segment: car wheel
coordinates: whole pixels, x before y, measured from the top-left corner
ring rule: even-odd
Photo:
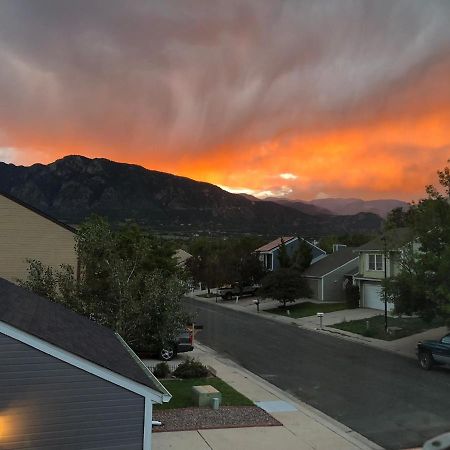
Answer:
[[[433,361],[432,356],[430,352],[420,352],[418,357],[419,361],[420,367],[425,370],[430,370],[433,364]]]
[[[173,348],[164,348],[163,350],[162,348],[159,354],[160,359],[164,361],[168,361],[172,360],[175,355],[175,352]]]

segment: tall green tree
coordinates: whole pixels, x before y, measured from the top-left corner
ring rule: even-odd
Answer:
[[[401,260],[401,269],[399,274],[384,282],[384,289],[389,300],[393,302],[398,313],[418,313],[428,319],[439,317],[450,318],[450,222],[450,169],[446,166],[442,171],[438,171],[440,189],[430,185],[426,187],[427,197],[411,207],[409,214],[408,223],[413,230],[416,237],[415,241],[408,247],[404,249]]]
[[[301,272],[307,269],[311,264],[313,257],[311,248],[306,241],[302,239],[293,257],[292,267]]]
[[[186,322],[186,316],[182,309],[181,299],[186,289],[186,284],[182,278],[174,260],[172,250],[152,236],[145,234],[137,226],[129,225],[114,232],[105,220],[95,216],[82,225],[76,238],[76,246],[80,267],[80,276],[78,280],[70,266],[62,266],[58,271],[45,267],[38,261],[30,261],[28,278],[20,283],[25,287],[54,301],[62,303],[79,313],[87,316],[99,323],[114,329],[136,350],[149,350],[151,346],[158,347],[172,342]]]
[[[306,281],[301,277],[299,272],[292,268],[281,268],[272,272],[271,272],[263,278],[261,286],[258,291],[258,295],[264,298],[271,298],[282,303],[285,308],[288,302],[293,302],[300,298],[309,297],[313,294]]]
[[[292,260],[288,253],[286,245],[283,239],[284,238],[281,238],[281,242],[279,246],[278,260],[280,268],[287,268],[291,267],[292,263]]]

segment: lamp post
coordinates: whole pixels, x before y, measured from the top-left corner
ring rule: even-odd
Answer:
[[[386,237],[383,235],[381,239],[383,242],[383,254],[384,262],[383,260],[384,266],[384,278],[386,281],[387,275],[387,263],[386,265],[387,258],[386,253],[387,255],[387,250]],[[385,333],[387,333],[388,326],[387,321],[387,302],[386,289],[383,290],[384,302],[384,323]]]

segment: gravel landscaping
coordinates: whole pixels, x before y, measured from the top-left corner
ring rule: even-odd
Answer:
[[[164,425],[152,427],[154,432],[185,431],[204,429],[233,428],[249,427],[272,426],[279,426],[283,425],[266,412],[260,408],[255,406],[222,406],[216,411],[210,408],[200,408],[196,407],[165,410],[155,410],[153,413],[153,420],[160,421]]]

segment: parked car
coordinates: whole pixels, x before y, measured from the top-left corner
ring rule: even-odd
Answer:
[[[434,365],[450,365],[450,334],[447,334],[438,341],[435,340],[419,341],[417,345],[417,351],[416,351],[420,367],[427,371]]]
[[[168,361],[174,358],[177,354],[191,351],[194,349],[193,342],[193,336],[190,328],[180,331],[174,342],[162,348],[155,344],[150,345],[145,348],[134,348],[135,351],[141,359],[158,358],[164,361]]]
[[[168,361],[172,359],[179,353],[181,353],[193,351],[193,332],[189,329],[185,329],[178,334],[177,340],[173,344],[159,350],[158,353],[158,357],[164,361]]]
[[[230,300],[236,296],[242,297],[243,296],[250,296],[255,295],[258,286],[254,285],[247,286],[243,286],[239,283],[235,283],[221,287],[218,291],[220,296],[225,300]]]

